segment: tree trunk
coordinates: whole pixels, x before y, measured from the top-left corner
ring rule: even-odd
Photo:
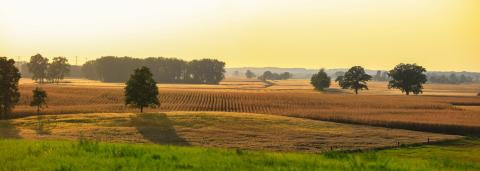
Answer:
[[[358,89],[355,89],[355,94],[358,94]]]
[[[40,108],[41,107],[37,106],[37,115],[41,114],[40,113]]]
[[[140,106],[140,112],[143,113],[143,106]]]
[[[409,91],[406,91],[406,92],[407,97],[410,93]]]
[[[1,117],[3,118],[1,119],[8,119],[8,111],[6,110],[8,110],[6,106],[3,106],[1,113],[2,112],[3,112]]]

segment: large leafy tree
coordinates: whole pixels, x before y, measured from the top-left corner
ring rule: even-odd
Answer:
[[[421,66],[414,64],[406,64],[400,63],[402,64],[397,65],[394,69],[390,70],[388,74],[389,76],[392,80],[389,81],[388,88],[394,88],[399,89],[403,92],[405,92],[407,96],[411,93],[418,94],[424,92],[422,91],[423,87],[423,84],[427,82],[427,77],[424,73],[426,72],[426,69]]]
[[[143,107],[156,107],[160,105],[158,97],[158,89],[155,81],[152,77],[152,73],[150,72],[149,68],[145,67],[140,67],[142,68],[135,69],[133,74],[130,78],[126,83],[125,92],[125,104],[140,108],[140,112],[143,112]]]
[[[32,91],[33,95],[32,98],[33,96],[32,102],[31,100],[30,106],[33,106],[37,108],[37,115],[41,114],[40,113],[40,109],[41,109],[47,105],[46,103],[47,95],[46,91],[38,87]]]
[[[60,80],[64,79],[65,75],[67,75],[70,71],[70,65],[65,57],[54,57],[52,61],[48,68],[48,78],[53,82],[57,82],[57,84]]]
[[[330,87],[331,82],[331,78],[328,76],[324,70],[325,69],[321,69],[318,73],[314,74],[311,78],[311,82],[310,83],[316,88],[314,89],[322,91],[326,88]]]
[[[44,83],[44,79],[47,78],[48,59],[49,58],[44,58],[42,55],[38,54],[36,54],[30,58],[30,62],[27,65],[30,73],[32,73],[32,79],[40,83]]]
[[[9,60],[5,57],[0,57],[0,119],[8,118],[7,116],[16,103],[19,101],[20,94],[18,90],[18,83],[21,76],[18,70],[14,65],[15,61],[11,59]]]
[[[346,89],[353,89],[356,95],[357,93],[358,95],[358,90],[368,89],[367,82],[368,81],[372,78],[370,75],[366,74],[364,68],[360,66],[355,66],[351,68],[342,76],[337,77],[336,81],[338,82],[341,88]]]

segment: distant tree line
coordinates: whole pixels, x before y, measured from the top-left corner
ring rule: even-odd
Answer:
[[[457,84],[466,83],[470,83],[474,82],[474,78],[462,74],[459,76],[458,77],[455,73],[451,73],[448,77],[444,74],[439,75],[435,74],[429,74],[428,77],[428,82],[432,83],[449,84]]]
[[[474,77],[468,76],[464,74],[460,74],[460,75],[453,73],[447,74],[427,73],[426,73],[428,80],[429,83],[451,84],[471,83],[476,81]],[[391,79],[386,71],[377,71],[377,72],[372,78],[372,80],[377,81],[390,81]]]
[[[31,72],[32,79],[39,83],[45,83],[45,81],[50,82],[55,82],[57,83],[64,79],[64,78],[70,71],[70,65],[65,57],[57,57],[53,58],[52,62],[50,64],[48,58],[46,58],[39,54],[35,54],[37,55],[32,56],[26,66],[29,72],[30,74]]]
[[[372,78],[372,80],[377,81],[388,81],[390,80],[388,74],[388,72],[384,71],[377,71],[375,75]]]
[[[292,74],[288,72],[285,72],[280,74],[278,73],[274,73],[270,71],[265,71],[262,75],[257,78],[260,80],[286,80],[291,78],[292,76]]]
[[[95,60],[86,62],[82,67],[83,74],[88,79],[98,80],[106,82],[123,82],[127,81],[134,70],[143,66],[147,67],[153,75],[153,79],[161,83],[184,83],[207,84],[217,84],[224,79],[225,67],[225,63],[214,59],[206,59],[187,61],[175,58],[153,57],[142,59],[127,57],[106,56]]]

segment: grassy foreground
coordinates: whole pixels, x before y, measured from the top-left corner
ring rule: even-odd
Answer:
[[[205,148],[130,144],[113,144],[84,141],[75,142],[69,141],[42,141],[20,140],[0,140],[0,170],[183,170],[310,170],[480,170],[480,140],[471,138],[446,143],[368,152],[350,153],[335,153],[313,154],[260,152]]]

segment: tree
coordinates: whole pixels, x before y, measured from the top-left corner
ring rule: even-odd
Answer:
[[[283,80],[287,80],[291,78],[292,76],[292,74],[288,72],[283,72],[285,73],[280,74],[280,78],[278,79]]]
[[[57,82],[57,84],[60,80],[64,79],[65,75],[69,73],[70,71],[70,65],[68,64],[68,60],[64,57],[55,57],[52,62],[49,66],[47,70],[49,80],[50,80],[53,82]]]
[[[37,115],[41,114],[40,113],[40,109],[41,109],[48,104],[46,104],[47,95],[46,91],[38,87],[32,91],[33,95],[33,98],[30,104],[30,106],[34,106],[37,107]]]
[[[252,71],[248,70],[247,70],[245,74],[245,76],[249,79],[254,78],[256,76]]]
[[[325,69],[321,69],[318,73],[314,74],[311,78],[311,83],[315,88],[317,90],[323,91],[324,89],[329,87],[331,82],[331,78],[328,76],[324,70]]]
[[[394,88],[399,89],[403,92],[405,92],[407,96],[408,95],[412,92],[417,95],[417,94],[422,93],[423,85],[427,80],[427,76],[423,73],[427,70],[421,66],[414,64],[406,64],[400,63],[402,64],[397,65],[394,69],[389,71],[388,75],[392,80],[389,81],[388,87],[389,89]]]
[[[28,66],[29,72],[33,74],[32,79],[40,83],[44,83],[44,79],[47,77],[48,59],[43,57],[39,54],[36,54],[30,58],[30,63],[29,61]]]
[[[126,83],[125,92],[125,104],[140,108],[140,112],[143,113],[143,107],[154,107],[161,106],[158,97],[157,99],[158,93],[159,95],[155,80],[152,78],[152,74],[148,67],[142,67],[134,70],[134,74],[131,75],[129,80]]]
[[[20,94],[18,90],[18,83],[21,76],[18,70],[15,66],[15,61],[11,59],[7,60],[7,57],[0,57],[0,119],[8,118],[7,117],[11,110],[14,106],[19,100]]]
[[[262,80],[268,80],[273,78],[273,73],[270,71],[265,71],[262,76],[261,75]]]
[[[354,66],[347,71],[344,76],[337,77],[336,81],[339,83],[340,87],[344,89],[348,89],[349,88],[354,90],[355,94],[358,94],[358,90],[368,89],[367,83],[365,83],[373,78],[370,75],[366,74],[364,68],[360,66]],[[377,75],[380,76],[380,72],[381,71],[377,72]]]

